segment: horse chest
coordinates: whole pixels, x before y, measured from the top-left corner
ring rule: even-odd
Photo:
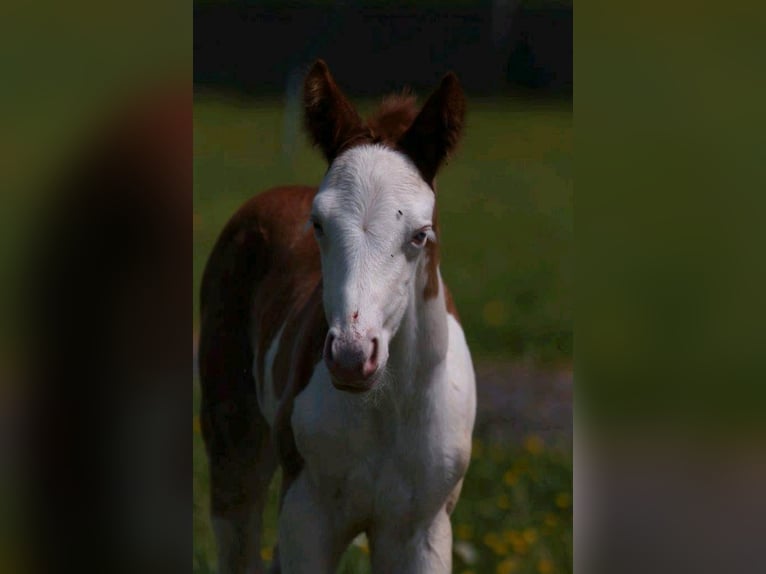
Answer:
[[[437,511],[464,471],[467,461],[464,441],[450,432],[451,425],[441,417],[419,412],[403,413],[390,408],[384,403],[375,407],[361,403],[358,398],[337,392],[321,376],[315,378],[296,400],[292,422],[297,446],[305,462],[305,470],[322,495],[344,514],[359,520],[378,519],[413,520]]]

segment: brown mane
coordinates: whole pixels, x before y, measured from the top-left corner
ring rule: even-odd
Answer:
[[[385,97],[376,111],[367,118],[366,122],[373,142],[395,147],[397,143],[414,121],[419,111],[416,101],[416,97],[409,90],[405,90],[400,94],[393,94]]]

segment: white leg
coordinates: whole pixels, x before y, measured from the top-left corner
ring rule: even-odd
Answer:
[[[392,526],[372,534],[371,544],[372,554],[372,569],[375,574],[382,574],[394,572],[402,574],[449,574],[452,569],[452,532],[449,517],[443,508],[430,524],[412,528]]]
[[[331,574],[335,572],[345,546],[344,539],[335,529],[329,514],[303,472],[290,487],[285,496],[279,519],[279,559],[282,574]]]

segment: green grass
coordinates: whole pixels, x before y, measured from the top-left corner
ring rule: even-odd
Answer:
[[[533,104],[523,100],[508,99],[487,101],[469,100],[469,114],[464,143],[438,179],[438,194],[442,255],[442,274],[453,293],[474,357],[526,356],[546,361],[570,361],[572,353],[571,283],[573,259],[572,113],[570,103]],[[309,148],[302,132],[285,130],[285,126],[298,124],[298,118],[285,112],[286,106],[278,101],[226,101],[200,96],[195,99],[194,140],[194,277],[195,325],[199,283],[204,264],[216,237],[235,209],[251,196],[271,186],[292,183],[318,184],[326,168],[318,153]],[[361,110],[369,110],[372,102],[360,102]]]

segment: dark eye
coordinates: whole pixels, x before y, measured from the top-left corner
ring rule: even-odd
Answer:
[[[425,244],[427,237],[427,231],[421,230],[414,235],[412,239],[412,243],[417,246],[421,246]]]
[[[323,234],[323,229],[321,225],[321,224],[316,221],[312,221],[312,224],[316,235],[318,236],[322,236]]]

